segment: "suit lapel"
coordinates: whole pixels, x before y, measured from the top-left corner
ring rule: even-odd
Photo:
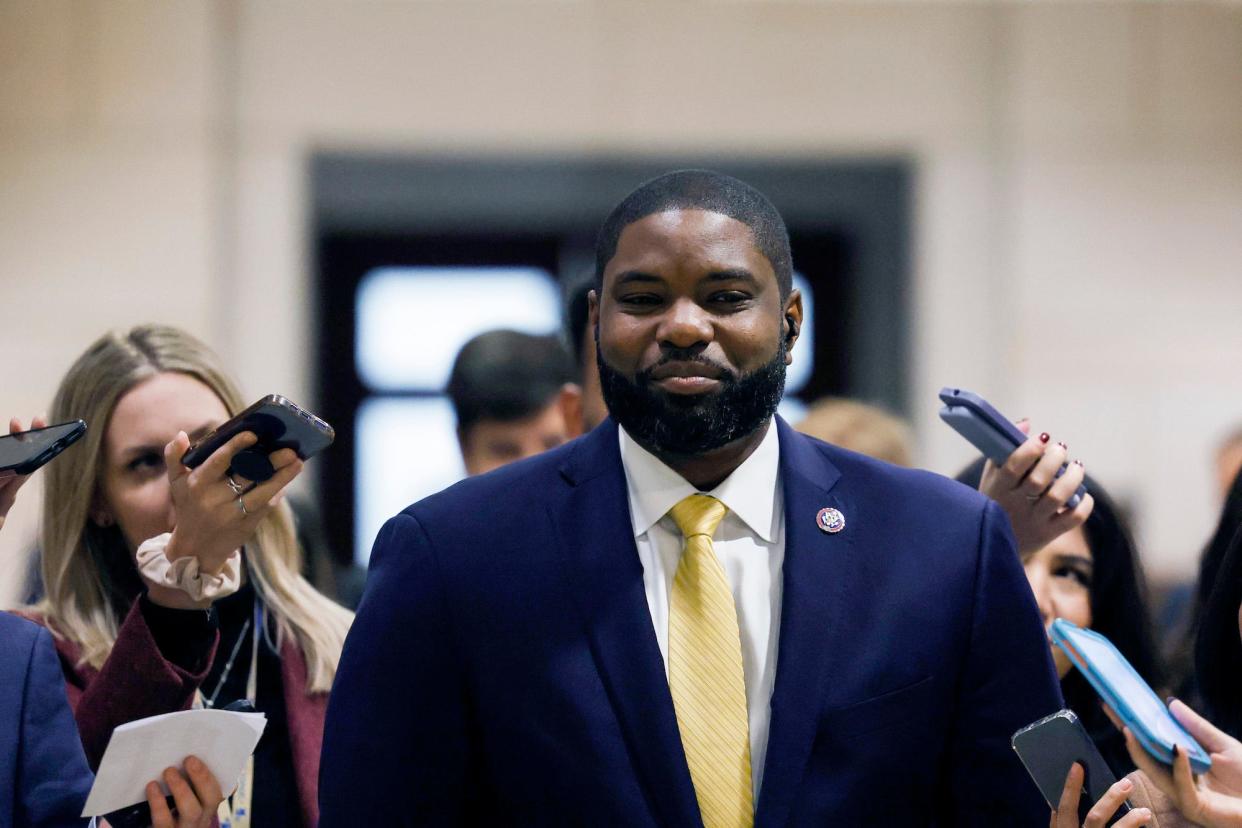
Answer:
[[[845,494],[830,492],[841,475],[817,446],[778,418],[780,445],[780,470],[784,496],[785,524],[785,554],[782,579],[783,591],[775,683],[772,697],[768,747],[755,824],[766,827],[785,824],[816,733],[825,672],[834,655],[833,636],[838,633],[844,599],[849,593],[854,549],[849,518],[856,513]],[[846,517],[846,528],[836,534],[823,533],[816,524],[817,513],[825,507],[838,508]]]
[[[656,822],[663,825],[701,825],[698,807],[680,739],[673,705],[645,595],[642,568],[635,545],[616,426],[610,419],[581,440],[560,471],[568,486],[564,498],[549,505],[579,610],[585,622],[593,654]]]

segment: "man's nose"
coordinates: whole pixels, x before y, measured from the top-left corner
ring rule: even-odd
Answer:
[[[656,334],[658,341],[662,344],[678,348],[688,348],[711,341],[713,330],[709,316],[695,301],[683,299],[673,303],[661,320]]]

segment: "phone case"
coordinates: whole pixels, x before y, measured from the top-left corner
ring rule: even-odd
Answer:
[[[55,439],[31,455],[18,462],[0,466],[0,479],[14,476],[27,475],[39,469],[79,439],[85,433],[87,426],[82,419],[70,422],[59,424],[16,434],[3,436],[0,440],[9,439],[20,439],[23,435],[44,434],[62,431]]]
[[[235,471],[250,480],[259,482],[271,476],[272,471],[266,455],[283,448],[293,448],[303,461],[326,448],[334,441],[334,430],[328,423],[280,395],[268,395],[228,421],[190,448],[181,461],[190,469],[199,466],[215,451],[238,433],[251,430],[259,440],[255,445],[238,453],[234,458],[230,472]]]
[[[1028,438],[1017,427],[979,395],[959,388],[945,387],[938,394],[944,405],[938,413],[941,419],[971,443],[986,457],[997,465],[1002,465],[1016,447],[1022,444]],[[1081,485],[1065,504],[1070,509],[1077,507],[1087,492],[1086,485]],[[1058,478],[1067,469],[1064,464],[1057,474]]]
[[[1160,699],[1126,659],[1106,637],[1092,630],[1083,629],[1059,617],[1053,621],[1050,631],[1053,643],[1061,648],[1102,698],[1121,719],[1148,753],[1162,762],[1171,765],[1173,760],[1172,748],[1174,744],[1187,753],[1193,772],[1203,773],[1211,768],[1211,758],[1190,734],[1174,719]],[[1093,661],[1089,655],[1090,647],[1100,648],[1104,658]]]
[[[1051,808],[1055,809],[1060,799],[1069,770],[1075,761],[1084,767],[1083,795],[1080,800],[1080,819],[1085,819],[1087,812],[1117,780],[1115,776],[1074,712],[1068,709],[1063,709],[1017,731],[1010,740],[1012,746]],[[1125,801],[1109,821],[1110,825],[1130,811],[1130,805]]]

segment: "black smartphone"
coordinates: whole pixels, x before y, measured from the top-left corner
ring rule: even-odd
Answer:
[[[150,828],[152,820],[149,804],[145,801],[102,815],[112,828]],[[164,797],[171,814],[176,812],[175,798],[171,794]]]
[[[83,420],[76,421],[15,433],[0,437],[0,479],[32,473],[55,457],[84,434],[87,427]]]
[[[292,448],[303,461],[327,448],[334,441],[334,430],[328,423],[280,395],[268,395],[234,417],[192,446],[182,459],[183,464],[191,468],[199,466],[214,452],[237,434],[247,431],[253,432],[258,439],[257,443],[235,455],[229,470],[251,481],[261,482],[270,478],[274,472],[268,458],[269,454],[283,448]]]
[[[1072,710],[1063,709],[1017,731],[1011,739],[1012,746],[1051,808],[1055,809],[1060,800],[1070,768],[1076,761],[1084,767],[1084,781],[1079,806],[1080,821],[1085,819],[1088,812],[1117,780],[1076,715]],[[1130,804],[1124,801],[1107,823],[1111,825],[1130,812]]]

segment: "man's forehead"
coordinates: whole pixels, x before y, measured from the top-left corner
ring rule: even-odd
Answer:
[[[744,263],[752,269],[771,272],[771,265],[756,244],[752,229],[745,223],[722,213],[696,208],[679,208],[652,213],[627,225],[621,232],[615,253],[606,268],[607,273],[631,268],[646,260],[686,259],[717,261],[723,266],[737,266]]]

